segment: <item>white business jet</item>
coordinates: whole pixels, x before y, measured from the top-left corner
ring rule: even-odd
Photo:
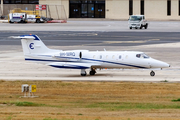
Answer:
[[[89,75],[95,75],[96,71],[96,69],[115,69],[144,69],[165,68],[170,67],[170,65],[164,62],[157,60],[154,59],[148,56],[142,52],[134,51],[99,51],[79,50],[73,50],[67,51],[59,50],[55,50],[47,48],[46,46],[40,39],[37,35],[28,35],[16,36],[12,36],[12,38],[19,38],[21,39],[25,60],[29,61],[33,61],[46,64],[46,65],[58,68],[77,69],[81,69],[81,76],[86,76],[86,69],[90,69]],[[155,71],[151,71],[150,73],[151,77],[155,75]]]

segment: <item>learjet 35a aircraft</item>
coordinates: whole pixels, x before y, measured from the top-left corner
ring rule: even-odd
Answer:
[[[46,46],[40,39],[37,35],[33,35],[29,34],[31,35],[12,36],[12,38],[20,38],[21,40],[22,45],[25,58],[25,60],[29,61],[33,61],[46,64],[46,65],[58,68],[77,69],[81,69],[81,76],[86,76],[86,69],[90,69],[89,75],[95,75],[96,71],[96,69],[144,69],[165,68],[170,67],[170,65],[166,63],[152,58],[146,55],[145,53],[136,51],[99,51],[79,50],[73,50],[67,51],[50,49],[46,47]],[[154,76],[155,75],[155,71],[151,71],[149,75]]]

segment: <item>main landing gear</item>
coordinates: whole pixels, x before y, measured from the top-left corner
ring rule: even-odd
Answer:
[[[91,68],[91,71],[88,73],[91,75],[95,75],[96,71],[95,72],[95,68]]]
[[[81,76],[86,76],[86,72],[85,69],[81,69]]]
[[[95,68],[91,68],[91,71],[88,73],[91,75],[95,75],[96,71],[95,72]],[[81,76],[86,76],[87,74],[85,70],[86,69],[81,69]]]
[[[155,72],[153,71],[151,71],[150,74],[151,76],[155,76]]]

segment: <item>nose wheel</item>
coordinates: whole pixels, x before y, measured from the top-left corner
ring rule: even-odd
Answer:
[[[150,74],[151,76],[155,76],[155,72],[153,71],[151,71]]]

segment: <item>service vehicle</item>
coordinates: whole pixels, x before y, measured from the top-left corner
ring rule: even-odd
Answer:
[[[39,16],[35,15],[31,15],[24,13],[9,13],[9,23],[15,23],[13,22],[21,23],[34,22],[35,23],[36,22],[37,23],[41,23],[45,21]]]
[[[146,30],[148,27],[148,23],[145,19],[145,16],[143,15],[131,15],[129,19],[128,18],[129,29],[135,28],[136,29],[142,29],[144,27]]]
[[[13,22],[23,23],[27,22],[27,17],[26,13],[10,13],[9,16],[9,23],[15,23]]]

